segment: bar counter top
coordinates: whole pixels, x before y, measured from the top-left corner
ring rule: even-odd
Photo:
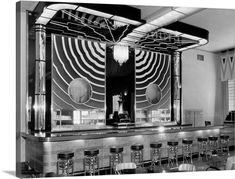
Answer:
[[[52,132],[44,132],[34,133],[28,134],[30,133],[24,133],[24,132],[21,134],[24,139],[41,142],[52,142],[67,141],[83,139],[97,139],[101,138],[118,137],[123,137],[141,135],[151,135],[161,133],[169,133],[188,132],[204,130],[208,130],[208,131],[226,128],[231,128],[231,126],[223,125],[217,126],[197,127],[193,127],[188,125],[176,126],[178,125],[167,126],[155,127],[151,126],[147,127],[137,127],[131,126],[133,127],[119,128],[112,128],[91,130],[75,131]]]

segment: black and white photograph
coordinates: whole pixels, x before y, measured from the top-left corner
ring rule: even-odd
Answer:
[[[162,177],[188,173],[195,177],[198,173],[219,172],[232,172],[235,168],[235,6],[224,8],[217,7],[197,6],[186,4],[181,6],[161,3],[147,4],[132,1],[131,4],[107,2],[73,1],[66,0],[62,1],[21,1],[15,2],[16,44],[15,68],[16,104],[15,135],[16,155],[16,177],[23,178],[72,177],[96,177],[100,176],[119,177],[151,176]]]

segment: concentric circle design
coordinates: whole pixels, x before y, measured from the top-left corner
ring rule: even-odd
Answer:
[[[91,109],[104,109],[105,93],[105,59],[106,45],[102,43],[92,41],[84,40],[79,39],[71,37],[56,35],[52,35],[52,62],[53,60],[52,69],[52,99],[53,109],[57,109],[75,110],[80,109],[84,110]],[[86,80],[90,84],[92,91],[91,95],[89,100],[84,100],[76,102],[71,97],[68,91],[70,83],[77,78],[81,78]]]
[[[82,78],[76,78],[69,84],[68,91],[70,97],[74,102],[79,104],[87,102],[91,97],[91,95],[92,91],[91,86],[88,82],[88,81]]]
[[[160,87],[156,84],[151,84],[147,87],[146,92],[146,97],[149,103],[154,104],[156,104],[161,100],[162,94]]]
[[[135,50],[136,72],[136,109],[146,109],[150,110],[155,109],[165,109],[169,108],[171,99],[171,56],[167,54],[155,52],[144,50]],[[156,84],[159,87],[155,87]],[[160,101],[159,99],[160,96]]]

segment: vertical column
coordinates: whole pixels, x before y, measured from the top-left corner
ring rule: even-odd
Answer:
[[[46,53],[46,30],[45,26],[40,24],[36,24],[35,27],[35,33],[36,37],[35,44],[36,51],[35,66],[35,91],[34,110],[35,119],[34,130],[38,131],[45,130],[45,123],[46,103],[46,57],[45,59]]]
[[[173,55],[172,60],[173,58],[173,72],[172,76],[173,84],[172,88],[173,100],[173,115],[174,121],[176,121],[179,125],[181,124],[182,100],[182,93],[181,71],[181,67],[182,63],[181,58],[181,52],[174,52]]]

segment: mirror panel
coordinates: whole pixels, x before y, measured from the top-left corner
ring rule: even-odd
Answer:
[[[107,124],[114,124],[122,122],[123,123],[134,123],[135,115],[135,108],[134,110],[135,102],[135,67],[134,54],[134,50],[129,48],[128,51],[128,58],[125,63],[119,64],[118,59],[114,59],[114,46],[107,46],[106,72],[106,101],[107,109],[106,114]]]

